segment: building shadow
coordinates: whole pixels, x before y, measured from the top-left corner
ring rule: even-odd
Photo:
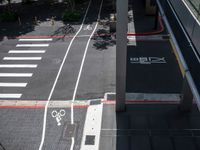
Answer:
[[[192,112],[188,113],[181,112],[178,108],[178,104],[135,104],[133,105],[127,105],[127,109],[126,112],[116,113],[116,122],[117,126],[116,131],[116,150],[125,150],[123,149],[130,150],[200,150],[200,114],[195,104],[193,107]]]

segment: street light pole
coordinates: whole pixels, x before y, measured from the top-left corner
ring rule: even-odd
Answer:
[[[126,66],[127,48],[127,34],[128,16],[128,0],[117,0],[117,15],[116,34],[116,111],[124,111],[125,109],[126,90]]]

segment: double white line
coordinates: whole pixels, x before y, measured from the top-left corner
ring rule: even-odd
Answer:
[[[48,98],[47,102],[45,106],[43,125],[43,128],[41,142],[39,148],[39,150],[43,150],[42,149],[44,142],[46,130],[46,126],[47,112],[48,106],[52,96],[54,90],[56,85],[61,72],[64,64],[65,62],[70,49],[75,39],[82,29],[88,12],[91,2],[91,0],[90,1],[85,14],[81,25],[79,29],[75,35],[70,42],[70,43],[67,50],[62,62],[61,66],[60,67],[55,80],[52,88]],[[93,35],[98,25],[98,22],[97,22],[94,29],[89,38],[86,45],[85,50],[81,64],[78,76],[76,83],[75,88],[73,95],[71,109],[71,124],[74,124],[74,116],[73,103],[75,100],[76,94],[80,79],[82,71],[86,56],[89,45],[91,38]],[[73,150],[74,148],[75,140],[73,136],[72,139],[70,150]],[[100,19],[100,15],[102,7],[103,1],[103,0],[101,2],[100,9],[98,15],[98,19]]]

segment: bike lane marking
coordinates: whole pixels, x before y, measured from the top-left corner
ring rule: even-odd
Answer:
[[[102,8],[103,2],[103,0],[101,0],[101,2],[98,14],[97,21],[93,30],[91,34],[89,39],[88,40],[85,48],[84,53],[81,64],[79,71],[79,72],[76,83],[73,95],[71,107],[71,123],[73,126],[74,122],[74,108],[73,104],[75,100],[78,87],[80,80],[80,79],[82,72],[85,61],[85,60],[87,53],[88,49],[91,39],[93,36],[98,26],[98,21],[100,18]],[[73,150],[74,149],[75,141],[74,143],[75,138],[74,140],[75,137],[72,137],[72,141],[71,145],[70,150]],[[98,136],[100,136],[100,133],[99,133],[98,134],[98,129],[97,127],[97,131],[95,135],[96,135],[98,141],[99,141]],[[97,144],[97,148],[98,146],[100,144]],[[99,128],[99,132],[100,132],[100,130]],[[83,139],[82,140],[83,142]]]
[[[91,2],[91,0],[90,1],[86,10],[83,20],[79,29],[72,39],[71,40],[66,52],[60,67],[55,80],[53,86],[51,90],[47,101],[45,107],[43,121],[43,125],[42,134],[41,141],[39,146],[39,150],[42,150],[44,142],[46,131],[47,114],[48,106],[50,101],[56,85],[61,72],[67,57],[70,49],[75,39],[82,29],[87,15]]]

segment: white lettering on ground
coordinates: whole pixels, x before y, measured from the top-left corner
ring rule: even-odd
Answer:
[[[144,64],[142,65],[149,64],[166,64],[167,63],[165,59],[165,57],[131,57],[130,59],[130,63],[135,64]]]

